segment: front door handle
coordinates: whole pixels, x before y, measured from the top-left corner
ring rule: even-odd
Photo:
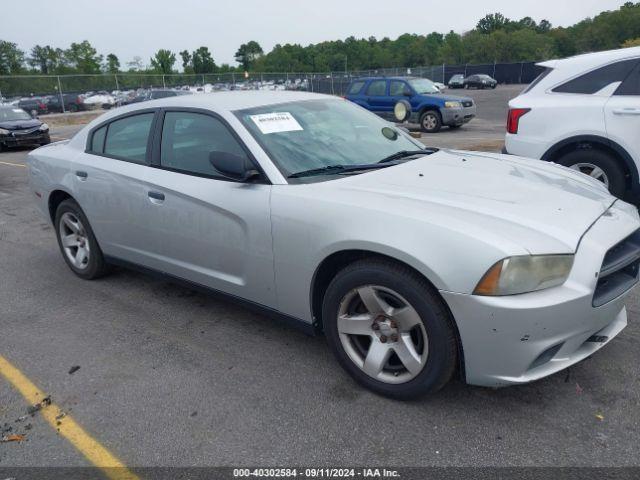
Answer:
[[[165,196],[163,193],[155,191],[148,191],[148,196],[151,202],[156,204],[161,203],[165,200]]]
[[[615,109],[614,108],[613,113],[617,115],[640,115],[640,108],[622,108],[620,109]]]
[[[76,171],[75,173],[78,179],[85,181],[88,177],[88,173],[85,171]]]

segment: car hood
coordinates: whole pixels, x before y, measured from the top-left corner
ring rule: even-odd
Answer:
[[[453,95],[437,94],[433,94],[437,96],[437,98],[443,102],[450,101],[460,101],[458,102],[467,101],[474,101],[469,97],[459,96]],[[430,96],[428,95],[421,95],[424,96]]]
[[[35,119],[26,119],[24,120],[20,120],[6,121],[0,122],[0,128],[8,130],[16,130],[29,129],[37,127],[43,123],[39,120]]]
[[[360,203],[359,208],[375,208],[391,214],[408,216],[416,220],[442,224],[442,228],[462,231],[510,251],[534,254],[574,252],[583,234],[616,200],[602,184],[578,172],[550,163],[504,155],[444,150],[399,165],[323,183],[327,186],[333,185],[336,189],[333,199]]]

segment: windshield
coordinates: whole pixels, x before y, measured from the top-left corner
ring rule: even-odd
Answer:
[[[422,144],[415,141],[388,122],[348,101],[340,99],[319,99],[278,104],[238,111],[236,115],[267,153],[285,177],[304,171],[332,166],[371,165],[394,153],[425,148]]]
[[[18,108],[12,109],[0,109],[0,122],[5,121],[28,120],[32,119],[30,115],[22,109]]]
[[[427,79],[410,79],[409,83],[413,88],[417,94],[428,94],[439,93],[439,90],[433,82]]]

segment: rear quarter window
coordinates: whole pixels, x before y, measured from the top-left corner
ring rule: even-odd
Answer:
[[[104,126],[96,130],[93,134],[90,147],[90,151],[97,153],[103,153],[105,136],[107,127]]]
[[[616,62],[596,69],[571,80],[553,89],[552,92],[563,93],[586,94],[593,94],[601,90],[611,84],[617,82],[623,82],[637,64],[639,59],[633,59]]]
[[[618,88],[614,95],[618,95],[627,96],[631,95],[634,96],[640,96],[640,61],[632,71]]]

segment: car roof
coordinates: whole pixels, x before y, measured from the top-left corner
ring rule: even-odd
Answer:
[[[343,100],[337,96],[294,91],[254,91],[227,91],[174,96],[141,102],[112,109],[96,118],[84,127],[81,132],[87,132],[98,125],[125,114],[152,108],[172,107],[189,108],[198,108],[212,111],[222,115],[235,111],[290,102],[322,99]],[[84,136],[76,135],[72,142]]]
[[[319,99],[338,99],[335,96],[293,91],[230,91],[174,96],[118,108],[100,117],[104,119],[134,110],[158,107],[181,107],[210,109],[219,113],[227,112],[289,102]]]
[[[379,76],[375,76],[361,77],[353,79],[353,81],[358,81],[379,80],[406,80],[417,79],[420,77],[410,76],[385,76],[381,75]]]
[[[632,47],[630,48],[625,48],[578,55],[562,59],[558,59],[537,63],[538,66],[555,69],[558,68],[576,70],[588,70],[611,62],[628,58],[640,57],[640,47]]]

